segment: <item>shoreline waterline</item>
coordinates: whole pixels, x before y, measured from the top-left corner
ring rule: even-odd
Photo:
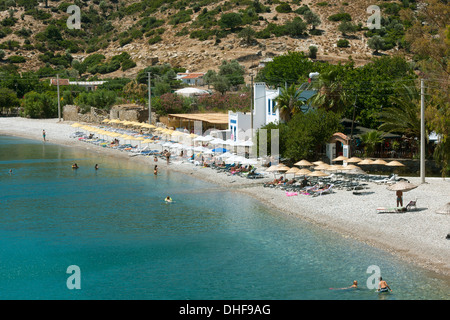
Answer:
[[[366,199],[356,196],[351,197],[349,191],[341,191],[336,194],[326,195],[314,198],[300,196],[296,197],[286,197],[283,191],[263,187],[261,181],[256,181],[233,176],[219,174],[208,168],[195,167],[191,164],[181,164],[172,163],[168,167],[164,161],[158,161],[158,167],[163,170],[175,171],[190,177],[210,182],[227,191],[243,193],[256,199],[270,209],[292,215],[322,228],[325,232],[329,230],[354,239],[396,255],[400,259],[429,271],[450,284],[450,253],[449,242],[442,233],[446,226],[450,225],[450,216],[435,214],[430,208],[417,212],[413,212],[403,215],[377,215],[373,205],[382,206],[386,205],[384,198],[394,199],[393,194],[385,191],[386,195],[380,196],[378,202],[375,196],[366,198],[371,200],[365,205]],[[139,156],[131,157],[126,153],[81,142],[69,137],[70,133],[76,131],[69,125],[73,122],[64,122],[58,123],[57,119],[35,120],[16,118],[0,119],[0,134],[36,140],[42,139],[42,130],[46,129],[48,143],[78,148],[94,153],[118,158],[127,159],[151,166],[153,162],[153,158]],[[436,187],[440,190],[439,199],[445,199],[449,202],[450,197],[446,198],[445,189],[450,190],[450,181],[439,178],[428,178],[429,182],[424,192],[429,198]],[[418,219],[427,220],[430,225],[425,227],[429,233],[436,232],[436,236],[430,234],[428,239],[420,239],[421,235],[413,234],[419,230],[414,220],[414,216]],[[385,186],[370,186],[375,192],[384,193]],[[418,206],[423,208],[425,199],[419,197]],[[371,207],[371,212],[361,213],[363,207]],[[349,216],[348,210],[354,210],[355,216]],[[410,178],[411,182],[416,182],[415,178]]]

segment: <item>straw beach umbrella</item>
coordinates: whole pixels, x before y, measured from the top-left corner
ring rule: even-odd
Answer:
[[[399,191],[406,192],[414,189],[418,187],[418,186],[413,184],[406,181],[401,181],[387,187],[388,190],[393,191]]]
[[[358,163],[362,161],[363,160],[357,157],[353,157],[349,159],[345,162],[350,163]]]
[[[386,165],[387,163],[387,162],[381,159],[376,159],[378,160],[373,161],[372,164],[382,165]]]
[[[390,162],[389,162],[385,164],[387,166],[398,167],[402,167],[406,166],[398,161],[392,161]]]
[[[373,160],[369,159],[365,159],[360,162],[358,162],[358,165],[369,165],[373,164]]]
[[[348,158],[344,156],[340,156],[332,160],[333,162],[338,161],[344,161],[348,160]]]
[[[311,174],[311,171],[307,169],[303,168],[301,169],[299,169],[296,174],[299,175],[304,175],[304,176],[309,174],[310,172]]]
[[[315,171],[314,171],[308,174],[307,175],[307,176],[314,177],[328,176],[328,174],[319,170]]]
[[[436,213],[441,214],[445,214],[450,215],[450,202],[448,203],[441,208],[437,210],[436,209]]]
[[[294,165],[299,166],[310,166],[314,165],[312,163],[308,161],[303,159],[304,160],[301,160],[295,163]]]

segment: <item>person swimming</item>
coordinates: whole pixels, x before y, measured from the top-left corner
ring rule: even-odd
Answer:
[[[169,196],[168,195],[165,199],[165,202],[172,202],[172,198]]]
[[[72,165],[72,169],[78,169],[79,168],[77,164],[78,163],[75,163]]]

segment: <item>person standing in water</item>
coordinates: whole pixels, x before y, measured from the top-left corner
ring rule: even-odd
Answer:
[[[156,176],[158,172],[157,164],[156,166],[155,164],[154,171],[154,175]]]
[[[379,280],[378,291],[381,292],[388,292],[389,289],[392,293],[392,290],[388,285],[382,278],[382,277],[379,278],[380,282]]]
[[[98,164],[95,164],[95,168],[94,166],[95,170],[98,170],[99,166],[98,168]]]

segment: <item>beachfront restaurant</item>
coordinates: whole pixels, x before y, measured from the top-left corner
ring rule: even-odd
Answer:
[[[217,130],[223,130],[227,129],[228,125],[228,114],[224,113],[194,113],[190,114],[170,114],[166,117],[160,117],[160,122],[164,123],[169,129],[170,127],[177,128],[182,128],[186,129],[190,133],[194,133],[198,135],[203,135],[206,131]]]

